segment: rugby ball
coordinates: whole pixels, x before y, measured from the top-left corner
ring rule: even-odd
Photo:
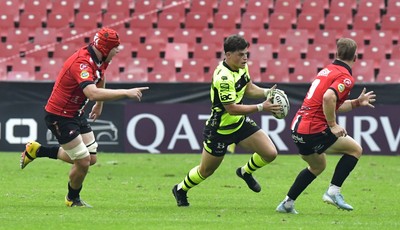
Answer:
[[[290,109],[290,104],[286,94],[281,90],[274,90],[273,94],[271,98],[271,102],[274,104],[278,104],[282,106],[281,107],[280,112],[276,113],[271,112],[271,113],[274,117],[278,119],[282,119],[286,117],[287,116]]]

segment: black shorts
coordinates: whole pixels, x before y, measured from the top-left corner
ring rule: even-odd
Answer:
[[[45,117],[45,121],[48,128],[58,140],[59,144],[65,144],[71,141],[79,135],[87,133],[92,132],[92,130],[86,119],[83,115],[78,117],[70,118],[60,116],[49,113],[47,113]]]
[[[335,143],[338,138],[331,132],[330,128],[326,128],[323,132],[314,134],[301,134],[297,133],[294,131],[292,131],[292,138],[294,142],[298,148],[300,154],[303,155],[310,155],[314,153],[322,154],[320,153],[322,153],[332,145]]]
[[[220,134],[216,131],[214,127],[205,126],[203,133],[204,140],[203,144],[206,151],[210,153],[211,155],[219,157],[219,156],[223,156],[226,154],[227,148],[230,144],[234,143],[236,144],[250,136],[261,129],[253,120],[247,117],[241,127],[237,131],[233,133],[228,135],[224,135]]]

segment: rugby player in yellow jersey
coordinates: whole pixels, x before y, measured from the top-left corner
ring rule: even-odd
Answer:
[[[229,145],[234,143],[241,147],[254,153],[246,164],[236,170],[236,174],[245,181],[248,187],[255,192],[260,192],[261,188],[258,182],[253,178],[252,173],[273,161],[277,155],[277,149],[266,133],[251,119],[247,115],[252,113],[265,111],[278,113],[281,105],[273,104],[267,98],[271,91],[276,90],[276,85],[268,89],[259,87],[251,81],[247,63],[249,43],[242,37],[238,35],[231,35],[224,42],[224,48],[225,58],[215,69],[213,75],[210,92],[211,103],[212,103],[211,114],[206,123],[203,133],[204,137],[202,155],[200,165],[196,166],[190,170],[184,179],[173,187],[172,191],[178,206],[189,206],[187,198],[187,192],[213,174],[222,161]],[[242,103],[244,97],[263,100],[260,104],[247,104]]]

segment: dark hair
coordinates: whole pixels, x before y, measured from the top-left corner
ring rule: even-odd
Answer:
[[[356,53],[357,47],[357,45],[355,41],[349,38],[340,38],[337,42],[337,58],[344,61],[351,61],[353,60]]]
[[[249,42],[246,41],[242,36],[238,35],[232,35],[228,37],[227,37],[224,42],[224,52],[234,52],[239,50],[243,50],[249,47]]]

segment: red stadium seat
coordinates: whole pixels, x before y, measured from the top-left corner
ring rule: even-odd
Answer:
[[[352,69],[353,75],[352,75],[357,82],[375,82],[375,74],[374,61],[372,60],[357,60],[353,66]]]
[[[320,44],[318,43],[316,44],[310,44],[308,47],[308,49],[306,55],[307,61],[308,59],[312,59],[316,60],[316,65],[318,68],[322,68],[331,62],[332,62],[332,58],[331,58],[328,45],[324,44]]]
[[[225,36],[225,31],[221,29],[205,29],[207,30],[203,30],[201,36],[201,43],[205,43],[207,44],[212,43],[216,45],[216,47],[222,49]]]
[[[186,43],[187,45],[188,52],[193,52],[194,50],[194,45],[196,44],[197,34],[195,29],[176,29],[173,36],[173,42],[178,43]]]
[[[241,0],[234,0],[236,1],[230,0],[220,0],[219,2],[218,9],[218,13],[225,13],[229,14],[232,19],[235,20],[235,23],[238,24],[240,23],[241,10],[245,8],[245,1]],[[215,24],[215,19],[214,22]]]
[[[51,11],[52,13],[57,12],[57,13],[64,12],[70,15],[74,15],[75,10],[78,10],[79,8],[79,2],[77,1],[59,0],[52,0],[52,6]]]
[[[266,44],[256,43],[258,44],[254,44],[250,45],[249,50],[248,48],[249,54],[249,59],[252,60],[258,60],[261,68],[265,68],[267,67],[267,63],[268,61],[273,59],[273,54],[272,47],[270,44]]]
[[[283,13],[275,12],[270,15],[269,25],[269,29],[275,30],[279,30],[283,33],[285,33],[289,30],[292,29],[292,24],[296,24],[291,22],[297,18],[293,19],[291,14],[287,13]]]
[[[64,60],[60,58],[43,58],[39,61],[40,67],[40,71],[35,73],[35,78],[36,80],[45,81],[55,81],[60,70],[61,70]]]
[[[48,11],[50,11],[52,7],[52,1],[50,0],[42,0],[40,1],[24,1],[22,5],[22,6],[24,13],[36,13],[40,15],[46,15]]]
[[[145,44],[146,43],[157,43],[160,48],[160,51],[164,50],[166,45],[167,42],[168,44],[168,39],[173,36],[173,32],[167,29],[161,28],[157,28],[159,29],[148,29],[146,32]]]
[[[248,0],[247,3],[246,8],[246,12],[251,13],[256,13],[261,14],[264,18],[264,23],[268,23],[269,15],[270,10],[273,10],[274,4],[274,0]]]
[[[168,72],[162,71],[153,71],[148,74],[148,82],[158,83],[161,82],[176,82],[176,74],[166,73]]]
[[[188,73],[193,72],[198,74],[199,75],[204,75],[205,71],[204,66],[205,68],[205,64],[203,59],[187,59],[183,60],[180,70],[181,73]]]
[[[176,77],[175,82],[201,82],[199,83],[205,82],[205,76],[196,72],[188,72],[182,73],[184,72],[178,72],[180,73],[176,73]]]
[[[0,35],[4,33],[6,31],[14,29],[19,21],[19,13],[15,14],[7,12],[2,12],[0,16]]]
[[[193,53],[193,57],[191,58],[198,59],[203,59],[206,66],[211,66],[211,61],[217,58],[218,58],[218,52],[223,48],[218,47],[213,43],[207,43],[209,44],[203,43],[199,44],[195,44],[195,48]]]
[[[61,36],[57,31],[55,28],[37,28],[34,33],[34,44],[38,44],[45,45],[57,42],[57,38]]]
[[[19,43],[22,45],[26,45],[28,43],[29,37],[33,36],[34,32],[26,28],[18,28],[16,29],[10,30],[5,34],[6,40],[6,42]]]
[[[302,54],[300,50],[301,46],[297,44],[298,45],[289,45],[283,44],[285,45],[281,45],[279,50],[278,57],[280,59],[286,59],[289,67],[292,68],[294,68],[295,62],[299,59],[301,59],[301,54]]]
[[[347,19],[348,19],[351,21],[347,21],[347,24],[351,24],[352,22],[350,19],[353,15],[353,11],[356,11],[357,5],[357,1],[349,0],[332,0],[330,1],[329,14],[335,15],[340,14],[344,14]]]
[[[298,29],[296,30],[289,30],[286,32],[285,39],[285,45],[296,45],[300,48],[300,52],[302,53],[306,53],[308,48],[308,30]]]
[[[400,15],[383,15],[381,19],[381,30],[389,30],[393,32],[393,39],[395,40],[399,40],[400,26]]]
[[[278,13],[279,14],[288,14],[291,16],[287,18],[291,20],[290,22],[291,24],[295,24],[296,23],[297,11],[301,9],[301,1],[299,0],[275,0],[274,9],[274,14]]]
[[[325,26],[324,28],[325,30],[336,31],[336,33],[342,33],[348,29],[348,25],[352,24],[352,18],[347,18],[349,17],[344,14],[333,14],[331,13],[327,15],[325,19]],[[350,20],[350,24],[349,22]]]
[[[208,24],[213,22],[213,19],[209,19],[207,13],[203,12],[194,12],[190,11],[186,16],[185,23],[185,28],[190,29],[196,29],[197,31],[201,31],[204,29],[208,28]]]
[[[393,46],[392,48],[391,59],[400,59],[400,45],[398,44],[394,45]]]
[[[145,37],[146,36],[146,32],[140,29],[129,29],[126,28],[118,30],[118,33],[120,37],[121,42],[124,42],[132,44],[133,48],[137,51],[137,45],[141,43],[141,37]]]
[[[35,78],[34,74],[27,71],[11,71],[7,73],[6,78],[7,81],[28,81],[30,82],[35,80]]]
[[[261,82],[271,82],[278,83],[289,82],[289,69],[287,61],[283,59],[279,59],[277,60],[269,60],[268,62],[268,66],[265,72],[261,74]]]
[[[186,11],[190,9],[190,3],[189,1],[183,2],[185,1],[171,0],[165,0],[163,1],[162,12],[167,13],[176,13],[178,14],[180,19],[180,23],[183,23],[186,12]]]
[[[74,27],[83,29],[88,30],[96,30],[100,27],[101,23],[101,14],[99,14],[91,12],[80,12],[75,15],[74,23]]]
[[[251,76],[251,80],[254,82],[260,82],[261,80],[261,73],[262,69],[264,69],[265,71],[266,68],[262,68],[260,64],[260,61],[256,59],[250,59],[252,60],[248,60],[247,62],[249,70],[249,75]]]
[[[355,15],[353,21],[353,29],[358,30],[362,30],[367,34],[377,29],[377,25],[380,24],[380,18],[379,14],[363,14],[359,13]]]
[[[385,52],[388,54],[392,53],[393,45],[394,41],[393,40],[393,32],[391,31],[373,30],[370,35],[370,45],[379,45],[381,44],[385,46],[386,47]]]
[[[133,11],[134,7],[134,2],[129,0],[116,0],[112,1],[108,1],[107,4],[107,11],[105,15],[109,13],[116,13],[121,14],[125,17],[127,18],[130,16],[130,12]]]
[[[147,0],[145,1],[133,1],[135,2],[134,7],[135,12],[137,12],[146,14],[153,13],[157,13],[161,8],[162,10],[162,1],[156,0]]]
[[[129,18],[125,15],[123,13],[107,12],[107,13],[103,15],[102,24],[103,27],[110,27],[118,31],[121,30],[127,26],[124,25],[128,24],[129,26]]]
[[[262,29],[267,27],[268,21],[263,14],[259,13],[257,13],[245,12],[242,16],[241,22],[240,24],[242,29],[246,29],[253,30],[257,32],[259,32],[261,28]]]
[[[58,44],[54,47],[53,58],[58,58],[65,59],[71,56],[75,51],[84,46],[85,45],[79,42],[67,42],[69,43],[64,43]]]
[[[279,47],[283,38],[285,38],[285,34],[283,34],[280,32],[282,31],[269,29],[267,30],[260,31],[258,38],[257,43],[266,44],[270,44],[274,53],[276,53],[279,51]]]
[[[326,10],[327,11],[328,11],[330,6],[329,4],[329,0],[304,0],[302,1],[301,12],[303,13],[310,14],[314,14],[322,16],[324,16]]]
[[[174,60],[175,62],[175,67],[181,67],[184,59],[185,60],[188,59],[188,45],[185,43],[168,43],[166,44],[165,55],[165,59],[168,60]]]
[[[314,79],[318,72],[317,63],[317,61],[313,59],[301,60],[303,59],[298,59],[295,63],[294,68],[294,72],[290,74],[290,82],[293,83],[297,83],[310,82]]]
[[[148,78],[147,59],[143,58],[135,58],[134,60],[130,62],[126,62],[126,65],[123,73],[120,74],[120,78],[127,80],[125,81],[137,80],[141,82],[146,81],[147,81]]]
[[[396,15],[400,15],[400,0],[388,0],[387,3],[386,12],[387,10],[386,14],[391,16]]]
[[[139,58],[143,58],[147,59],[148,63],[148,65],[150,68],[154,67],[154,60],[159,59],[161,54],[160,53],[161,51],[160,44],[156,43],[152,44],[151,43],[148,43],[144,44],[138,44],[137,53],[137,57]]]
[[[21,47],[20,43],[16,42],[8,42],[6,43],[0,42],[0,60],[4,58],[18,57],[20,54]]]
[[[224,12],[217,12],[214,16],[213,24],[213,28],[218,29],[222,29],[228,31],[230,31],[236,29],[236,24],[240,23],[240,14],[239,16],[234,13]]]
[[[121,40],[121,44],[119,46],[119,50],[120,50],[117,56],[126,60],[132,59],[134,50],[135,51],[137,51],[136,48],[133,48],[133,44],[125,41],[123,43]]]
[[[23,5],[21,1],[19,0],[3,0],[1,1],[0,2],[0,9],[2,10],[1,14],[3,15],[4,13],[13,15],[18,16],[19,14],[20,9],[22,9]]]
[[[308,38],[310,39],[314,39],[316,31],[319,30],[320,30],[321,25],[323,25],[325,21],[325,19],[323,15],[321,18],[321,16],[317,14],[307,13],[301,13],[298,18],[297,27],[297,29],[303,30],[307,30],[308,32]]]
[[[160,59],[155,59],[154,62],[156,63],[152,69],[151,73],[152,72],[162,72],[167,73],[172,76],[173,74],[174,76],[176,72],[175,61],[176,60],[170,59],[164,59],[158,58]]]
[[[381,11],[382,11],[385,9],[385,5],[384,1],[378,0],[361,0],[357,1],[358,5],[357,6],[357,14],[367,14],[380,15]]]
[[[37,12],[33,12],[31,13],[29,12],[25,12],[21,14],[19,20],[19,27],[22,28],[28,28],[34,30],[34,29],[43,27],[43,25],[46,21],[46,14],[42,14]]]
[[[74,15],[73,13],[69,13],[66,11],[62,11],[60,12],[50,12],[47,16],[46,22],[46,26],[49,28],[61,29],[62,28],[69,28],[69,27],[74,21]]]
[[[381,83],[392,83],[396,84],[400,83],[400,77],[399,60],[391,60],[393,61],[389,61],[386,63],[382,63],[383,65],[383,67],[379,69],[379,72],[376,79],[376,82]]]
[[[374,68],[379,68],[379,67],[381,60],[386,59],[386,56],[390,54],[386,53],[386,49],[385,45],[381,44],[370,44],[372,45],[365,46],[365,50],[362,59],[365,59],[374,60]]]
[[[207,23],[211,23],[213,22],[213,18],[214,10],[217,10],[218,6],[218,1],[212,0],[201,0],[197,1],[191,1],[191,3],[190,12],[187,14],[192,13],[200,13],[205,16],[202,17],[208,18],[207,19]]]
[[[332,53],[336,53],[336,41],[339,36],[338,37],[338,33],[334,30],[332,31],[326,30],[320,30],[316,32],[313,44],[324,44],[328,45],[329,52]]]
[[[87,13],[92,13],[101,14],[103,10],[105,11],[107,7],[107,1],[105,0],[80,0],[76,2],[79,8],[79,12],[82,13],[82,12]]]
[[[11,61],[9,61],[8,66],[9,64],[12,68],[10,69],[13,71],[25,71],[31,74],[34,74],[35,70],[35,59],[33,58],[24,58],[20,57],[22,58],[17,58]]]
[[[161,12],[158,16],[157,27],[159,28],[163,28],[168,29],[172,31],[176,31],[175,30],[180,28],[181,21],[184,21],[184,16],[182,16],[177,13],[165,12]]]

